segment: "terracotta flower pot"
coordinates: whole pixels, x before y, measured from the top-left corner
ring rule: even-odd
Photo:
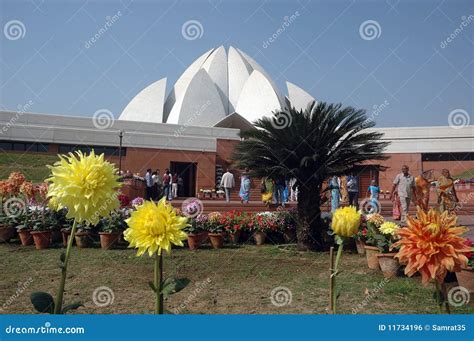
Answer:
[[[356,246],[358,254],[360,255],[364,255],[365,253],[365,247],[364,249],[365,244],[364,240],[356,238],[355,241]]]
[[[200,244],[202,244],[208,241],[209,239],[209,233],[208,231],[204,231],[198,234],[201,236]]]
[[[208,234],[212,247],[215,249],[219,249],[223,247],[224,239],[224,235],[221,233],[210,233]]]
[[[367,261],[369,269],[377,270],[380,269],[379,260],[377,256],[378,253],[379,255],[379,250],[378,248],[373,246],[365,245],[364,247],[367,259]]]
[[[203,234],[201,233],[197,233],[199,234],[188,234],[187,237],[188,242],[188,246],[190,250],[195,250],[199,248],[203,239]]]
[[[398,271],[399,267],[399,263],[398,259],[393,257],[397,254],[395,253],[379,253],[377,255],[380,267],[382,271],[385,278],[392,278],[397,276]]]
[[[67,247],[67,245],[71,231],[68,229],[63,229],[65,228],[61,229],[61,232],[63,244],[64,247]]]
[[[266,236],[265,232],[260,231],[256,231],[253,236],[257,246],[263,245],[265,242]]]
[[[229,233],[229,238],[231,242],[231,243],[235,245],[239,243],[241,232],[241,230],[237,230],[237,231],[233,233]]]
[[[105,232],[100,232],[99,231],[101,248],[105,250],[111,249],[118,241],[121,233],[119,232],[111,232],[113,233]]]
[[[4,225],[0,227],[0,243],[4,243],[8,242],[15,236],[16,230],[14,227]]]
[[[285,229],[283,232],[283,236],[286,243],[296,242],[296,230],[294,229]]]
[[[22,246],[28,246],[33,244],[33,238],[31,234],[31,230],[27,229],[22,229],[24,230],[19,230],[18,232]]]
[[[41,249],[45,249],[49,247],[51,243],[52,232],[50,231],[32,231],[30,232],[33,238],[35,246],[35,248],[39,250]]]
[[[91,233],[89,232],[79,232],[75,234],[75,241],[78,248],[88,248],[92,246],[92,242],[93,242]]]
[[[465,268],[460,271],[462,272],[457,272],[456,275],[459,286],[466,288],[470,293],[474,293],[474,269],[472,268]]]

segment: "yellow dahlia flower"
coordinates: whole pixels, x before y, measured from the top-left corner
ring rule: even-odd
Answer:
[[[74,154],[70,152],[68,156],[64,155],[59,156],[60,160],[52,166],[48,166],[51,170],[52,176],[46,180],[51,183],[48,192],[49,199],[55,198],[59,207],[66,207],[68,211],[67,218],[73,218],[79,223],[85,223],[94,225],[98,223],[100,218],[108,216],[110,212],[120,206],[117,196],[117,190],[121,185],[117,180],[116,170],[112,164],[104,160],[104,155],[96,156],[93,150],[89,155],[83,154],[80,150]]]
[[[357,212],[356,208],[352,206],[347,207],[339,208],[333,214],[331,227],[334,232],[341,237],[350,237],[357,233],[360,223],[361,213]]]
[[[381,226],[380,224],[379,230],[382,234],[389,235],[395,235],[400,227],[400,226],[395,223],[391,222],[384,222]]]
[[[183,246],[182,240],[186,239],[187,235],[183,230],[187,225],[188,218],[179,216],[170,204],[166,203],[166,199],[162,198],[157,204],[151,201],[145,201],[143,205],[138,206],[136,211],[132,212],[131,217],[125,220],[129,227],[124,232],[124,239],[130,243],[129,247],[138,248],[137,256],[140,256],[146,252],[151,256],[156,252],[161,255],[162,248],[169,253],[171,249],[171,244]]]

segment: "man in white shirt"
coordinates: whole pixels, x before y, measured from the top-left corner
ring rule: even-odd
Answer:
[[[226,202],[230,202],[230,190],[235,186],[235,182],[233,174],[227,169],[225,173],[223,175],[221,181],[220,186],[224,188],[226,198]]]
[[[415,180],[413,176],[409,174],[409,167],[406,165],[402,165],[402,173],[398,174],[394,179],[390,199],[393,200],[393,195],[396,189],[400,199],[401,213],[401,223],[406,223],[406,219],[412,195],[416,201],[415,184]]]

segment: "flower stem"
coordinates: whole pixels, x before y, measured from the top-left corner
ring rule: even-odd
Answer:
[[[162,254],[157,251],[155,255],[154,283],[156,291],[156,293],[155,291],[156,297],[155,314],[163,314],[163,302],[162,285],[163,263]]]
[[[67,268],[71,250],[77,226],[76,220],[74,220],[67,246],[64,262],[61,267],[62,272],[61,275],[61,279],[60,284],[55,303],[54,314],[60,314],[62,309],[62,304],[65,284],[67,272]]]
[[[343,247],[343,242],[341,242],[338,247],[335,263],[332,276],[334,277],[334,279],[333,283],[334,287],[333,290],[335,290],[336,286],[336,277],[338,273],[338,269],[340,261],[342,255]],[[335,291],[333,295],[332,309],[332,313],[335,314],[336,314],[336,307],[337,295]]]

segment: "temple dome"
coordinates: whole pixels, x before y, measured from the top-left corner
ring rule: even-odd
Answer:
[[[265,70],[250,57],[240,50],[231,46],[228,50],[221,46],[203,54],[190,65],[177,80],[166,97],[166,78],[153,83],[141,91],[133,98],[120,115],[119,119],[145,122],[179,124],[211,127],[222,121],[228,116],[237,114],[251,123],[260,117],[271,115],[274,111],[283,109],[292,103],[292,94],[297,97],[297,108],[303,107],[303,102],[313,99],[305,91],[291,84],[291,90],[285,99]]]

